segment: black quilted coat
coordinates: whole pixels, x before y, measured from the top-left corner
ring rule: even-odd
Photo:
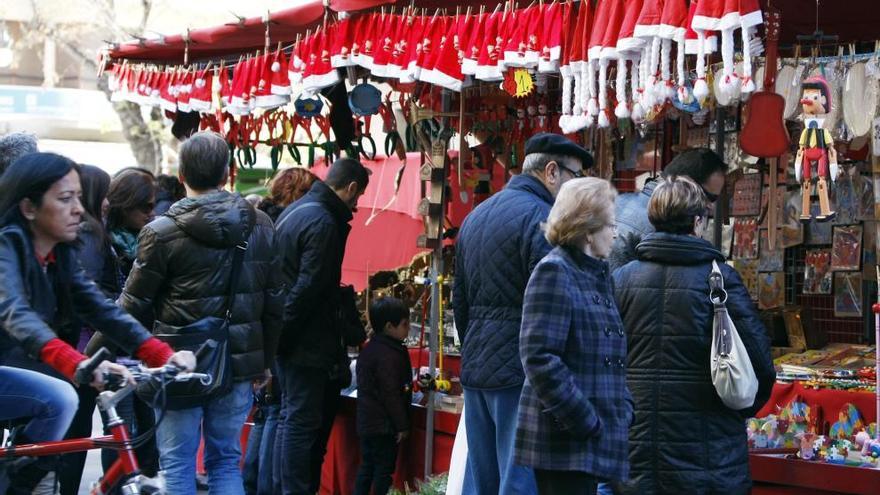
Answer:
[[[637,247],[637,259],[614,272],[617,304],[628,334],[628,383],[635,405],[635,422],[630,431],[630,451],[632,492],[641,495],[690,494],[746,494],[751,486],[744,419],[752,415],[768,400],[775,375],[769,351],[769,339],[743,283],[735,270],[723,263],[723,255],[707,242],[693,237],[661,233],[647,235]],[[728,294],[727,308],[746,347],[759,382],[757,397],[752,408],[742,411],[727,409],[717,395],[710,379],[710,356],[713,310],[708,298],[708,278],[713,258],[720,264]]]
[[[551,249],[544,237],[541,225],[546,219],[554,200],[547,188],[534,176],[520,175],[511,179],[506,188],[479,205],[463,222],[456,244],[456,265],[454,282],[453,305],[456,328],[462,340],[461,382],[466,387],[482,389],[499,389],[523,385],[524,377],[519,351],[519,340],[524,292],[533,268]]]
[[[280,331],[283,291],[279,271],[279,259],[275,245],[273,224],[267,215],[256,210],[239,195],[223,191],[177,201],[167,212],[146,226],[140,233],[138,255],[118,304],[151,329],[154,319],[170,325],[185,325],[207,316],[224,317],[234,248],[244,240],[248,243],[236,292],[230,327],[230,338],[234,380],[246,380],[259,376],[273,363]]]

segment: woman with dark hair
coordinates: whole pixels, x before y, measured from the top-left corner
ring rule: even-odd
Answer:
[[[76,240],[83,214],[78,166],[67,158],[52,153],[33,153],[20,158],[10,166],[0,180],[0,277],[4,282],[0,287],[0,366],[13,376],[0,381],[0,414],[6,418],[31,417],[40,411],[39,404],[52,403],[60,407],[52,409],[53,416],[29,424],[17,440],[25,443],[59,440],[64,433],[72,416],[69,386],[62,379],[80,385],[75,378],[78,367],[86,358],[73,347],[78,339],[78,332],[72,331],[69,322],[76,318],[106,333],[114,342],[154,367],[170,362],[188,369],[194,368],[195,359],[191,352],[174,353],[168,345],[155,338],[134,319],[109,301],[89,280],[76,260],[72,243]],[[9,494],[27,494],[51,468],[36,462],[16,472]],[[97,368],[90,386],[103,387],[103,372],[112,372],[131,378],[124,366],[105,361]],[[14,375],[35,376],[18,368],[35,371],[55,380],[37,386]]]
[[[157,177],[155,182],[157,187],[156,200],[156,204],[154,210],[154,216],[159,216],[164,214],[173,204],[186,196],[185,188],[178,178],[174,176],[162,174]]]
[[[143,227],[154,218],[153,211],[155,207],[156,193],[156,187],[153,175],[142,169],[128,169],[118,174],[111,182],[108,194],[109,208],[107,218],[107,226],[111,240],[122,274],[119,286],[120,292],[136,258],[138,245],[138,235]]]
[[[309,190],[318,177],[305,168],[296,167],[279,170],[268,185],[268,195],[256,206],[275,221],[287,206],[299,199]]]

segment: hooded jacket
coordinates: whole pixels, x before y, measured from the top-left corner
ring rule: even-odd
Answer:
[[[631,474],[635,493],[646,495],[685,493],[697,495],[747,493],[751,484],[748,462],[748,449],[744,420],[758,411],[769,398],[775,375],[769,349],[770,341],[738,273],[724,262],[724,256],[708,242],[694,237],[654,232],[645,237],[636,249],[637,259],[614,272],[615,297],[628,337],[627,382],[635,403],[635,422],[629,431]],[[726,307],[747,350],[759,384],[754,404],[748,410],[738,411],[727,408],[716,393],[710,377],[710,355],[714,309],[708,298],[709,288],[708,279],[713,259],[719,263],[728,297]]]
[[[287,207],[280,216],[277,225],[278,246],[282,257],[282,274],[288,289],[284,304],[284,329],[279,345],[279,355],[287,357],[297,366],[316,367],[331,371],[337,369],[345,356],[342,330],[337,323],[336,315],[340,307],[340,285],[343,258],[353,216],[351,210],[330,187],[317,180],[304,196]]]
[[[150,329],[156,320],[168,325],[186,325],[208,316],[224,317],[234,249],[246,240],[247,246],[236,290],[229,330],[234,380],[245,380],[257,377],[272,364],[280,330],[282,292],[272,221],[263,213],[258,211],[238,194],[221,191],[178,201],[166,213],[146,226],[140,233],[138,255],[118,303]]]

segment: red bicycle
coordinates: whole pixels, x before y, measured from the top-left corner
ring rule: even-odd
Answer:
[[[162,419],[160,414],[155,426],[135,439],[131,439],[125,423],[116,412],[116,404],[135,391],[136,385],[130,382],[120,388],[119,377],[105,375],[106,388],[119,388],[115,391],[106,390],[100,393],[97,399],[97,406],[104,413],[105,423],[111,434],[96,437],[30,444],[10,445],[0,448],[0,476],[8,469],[14,469],[15,463],[29,458],[50,456],[108,448],[118,450],[118,457],[101,479],[94,483],[90,492],[93,495],[101,495],[109,493],[115,487],[119,486],[121,495],[136,495],[141,493],[141,476],[135,449],[154,433]],[[164,409],[164,390],[168,383],[197,379],[207,386],[211,383],[212,377],[206,374],[185,372],[173,365],[166,365],[159,368],[140,368],[131,370],[136,382],[158,380],[161,385],[156,397],[161,403],[159,408]],[[103,347],[81,369],[88,377],[100,363],[108,358],[111,354]],[[0,482],[0,491],[5,492],[5,488]]]

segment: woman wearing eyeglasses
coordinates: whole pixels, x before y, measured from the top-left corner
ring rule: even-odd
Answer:
[[[616,192],[607,181],[596,178],[575,178],[563,184],[546,221],[545,237],[554,249],[539,262],[532,273],[525,292],[520,339],[520,354],[526,378],[519,404],[515,449],[516,462],[534,469],[539,495],[595,494],[598,482],[605,479],[620,480],[628,476],[628,432],[633,409],[626,383],[626,337],[614,300],[608,265],[604,260],[609,254],[616,235],[614,207]]]

